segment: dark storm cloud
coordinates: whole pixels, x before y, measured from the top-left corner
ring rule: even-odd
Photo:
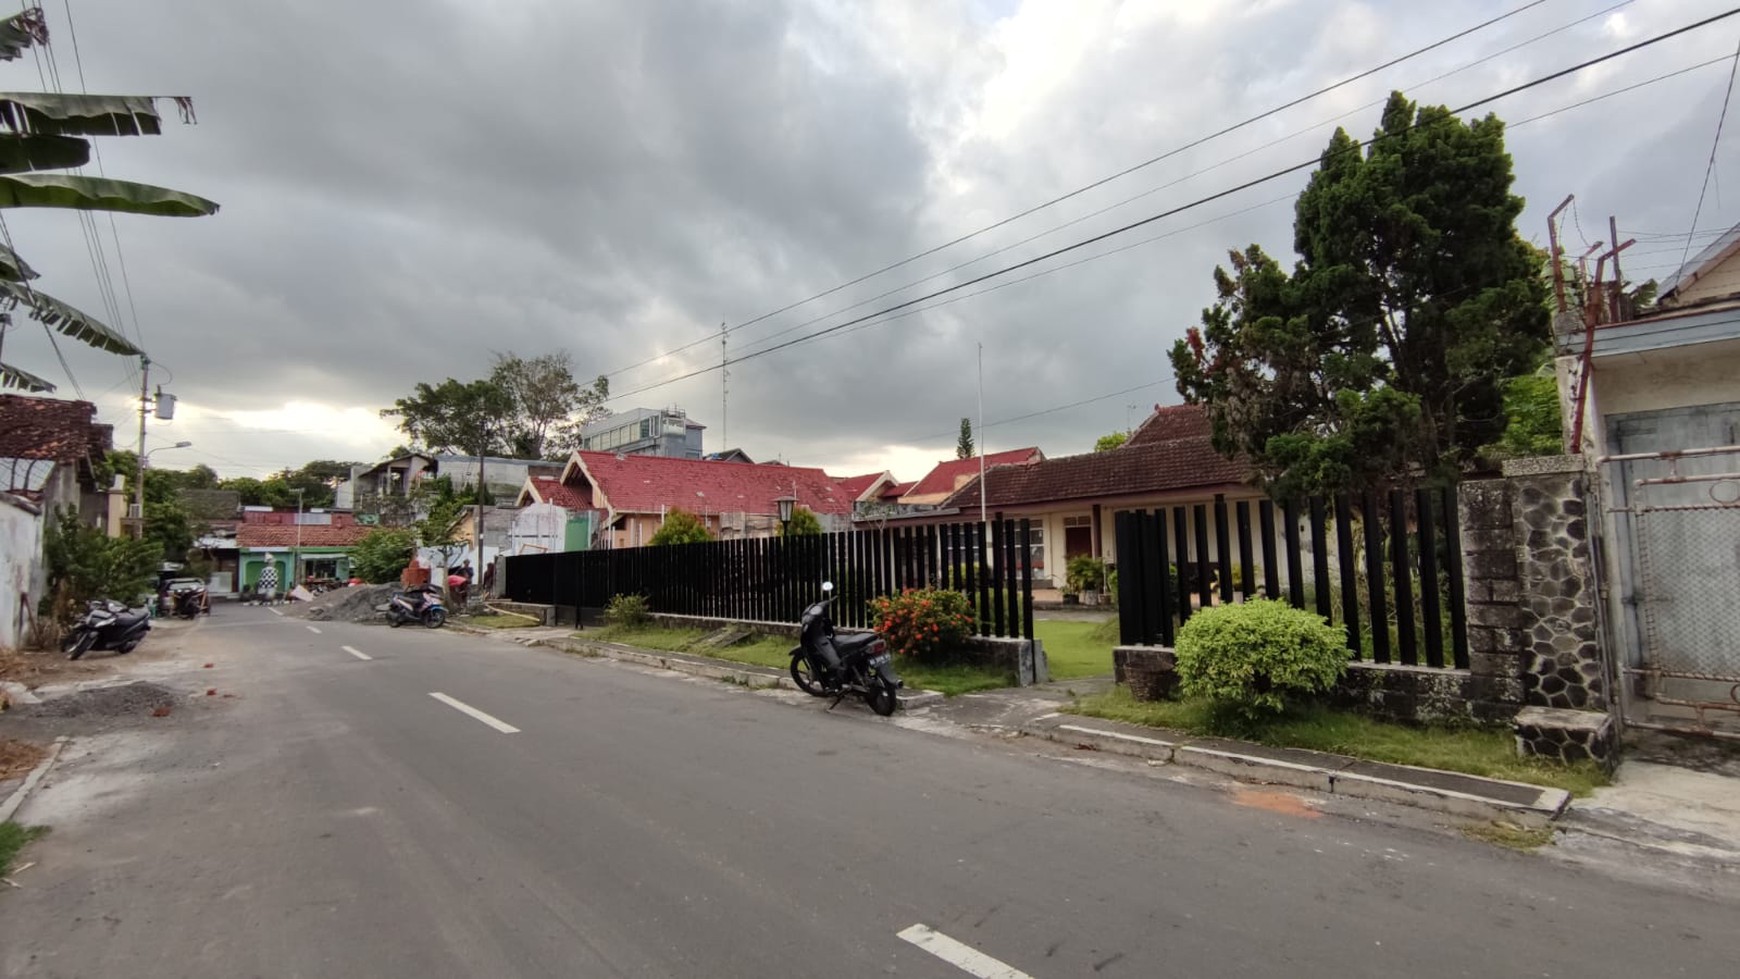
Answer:
[[[789,303],[1121,168],[1504,9],[1497,4],[1223,3],[890,3],[862,6],[785,2],[227,4],[77,0],[72,6],[91,90],[194,95],[199,126],[168,125],[163,137],[104,141],[107,173],[196,191],[224,204],[218,217],[196,220],[118,218],[146,342],[188,403],[220,412],[311,402],[370,413],[422,380],[481,375],[493,351],[570,350],[583,374],[624,367]],[[959,416],[976,412],[975,344],[985,343],[985,415],[996,420],[1147,383],[1129,395],[991,430],[990,445],[1042,444],[1052,454],[1083,450],[1142,406],[1174,399],[1165,351],[1212,297],[1209,273],[1229,248],[1255,241],[1289,255],[1291,207],[1251,207],[1298,190],[1301,174],[1130,235],[1178,234],[1048,276],[734,366],[728,440],[758,456],[832,465],[935,434],[926,451],[947,452]],[[808,331],[770,336],[818,316],[810,331],[1041,252],[1318,153],[1333,125],[1265,150],[1263,144],[1406,87],[1423,101],[1456,104],[1718,9],[1714,1],[1645,0],[1431,86],[1430,77],[1610,5],[1596,0],[1552,0],[1502,26],[911,266],[737,332],[730,347],[737,355]],[[1574,191],[1586,217],[1672,230],[1687,223],[1726,73],[1720,66],[1512,132],[1526,236],[1544,238],[1544,211]],[[184,429],[222,468],[359,452],[360,423],[190,419]],[[104,307],[76,221],[62,212],[8,215],[19,248],[43,274],[42,287],[97,313]],[[1732,49],[1714,31],[1492,108],[1513,121]],[[1176,185],[924,285],[828,318],[825,314],[1174,180]],[[680,403],[720,433],[719,374],[712,373],[617,401],[618,407]],[[620,393],[718,362],[716,340],[612,378]],[[113,358],[72,350],[73,365],[92,397],[128,383]],[[27,332],[7,347],[54,375],[45,341]],[[73,85],[69,31],[51,10],[63,80]],[[30,59],[0,66],[13,88],[37,88]],[[1370,107],[1338,121],[1361,136],[1378,122]],[[1740,212],[1711,203],[1702,224],[1719,226]],[[1247,151],[1253,155],[1192,179],[1190,173]],[[1070,257],[1111,252],[1123,239]]]

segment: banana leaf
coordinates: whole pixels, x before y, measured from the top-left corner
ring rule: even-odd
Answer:
[[[9,247],[0,244],[0,280],[20,281],[38,278],[38,274],[20,257]]]
[[[51,393],[57,388],[53,384],[37,376],[7,364],[0,363],[0,388],[20,390],[29,393]]]
[[[49,38],[45,19],[41,8],[26,9],[0,21],[0,60],[13,60],[22,56],[25,50],[33,45],[46,44]]]
[[[161,122],[153,97],[29,92],[0,93],[0,125],[17,132],[68,135],[155,135],[161,133]]]
[[[85,139],[67,136],[24,134],[0,134],[0,174],[19,173],[40,170],[84,167],[91,157],[90,144]]]
[[[220,205],[203,198],[166,188],[132,182],[57,173],[0,174],[0,207],[36,207],[65,208],[176,217],[204,216],[215,213]]]
[[[48,295],[15,282],[0,282],[0,297],[7,297],[30,309],[32,317],[64,335],[101,350],[126,356],[141,356],[144,352],[115,330],[83,312]]]

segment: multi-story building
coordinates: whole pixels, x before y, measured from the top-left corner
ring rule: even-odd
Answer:
[[[651,455],[672,458],[700,459],[703,455],[702,438],[705,426],[690,420],[682,409],[673,407],[662,409],[641,408],[611,415],[581,428],[581,450],[630,455]]]

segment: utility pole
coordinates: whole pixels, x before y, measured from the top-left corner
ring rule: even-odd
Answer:
[[[136,520],[133,525],[133,537],[143,538],[143,521],[144,485],[146,461],[146,431],[149,396],[149,357],[141,354],[141,381],[139,411],[139,419],[135,497]]]
[[[292,489],[296,494],[298,499],[295,542],[290,571],[291,580],[285,590],[287,594],[299,583],[301,578],[300,557],[300,550],[302,539],[304,488],[298,487]]]
[[[728,384],[729,380],[728,333],[729,327],[727,322],[721,322],[721,343],[722,359],[721,363],[722,381],[722,409],[719,451],[731,448],[728,437]]]
[[[979,484],[979,493],[981,500],[981,524],[987,523],[987,489],[985,481],[986,466],[985,461],[985,449],[986,437],[983,414],[983,376],[982,363],[983,345],[981,341],[978,345],[978,414]]]

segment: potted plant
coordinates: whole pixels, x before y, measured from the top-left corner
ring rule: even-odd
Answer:
[[[1066,574],[1067,587],[1072,588],[1080,594],[1080,604],[1097,605],[1105,579],[1105,564],[1101,559],[1086,555],[1079,555],[1068,560]]]
[[[1080,597],[1080,590],[1072,578],[1066,578],[1060,590],[1064,605],[1075,605],[1079,603]]]

